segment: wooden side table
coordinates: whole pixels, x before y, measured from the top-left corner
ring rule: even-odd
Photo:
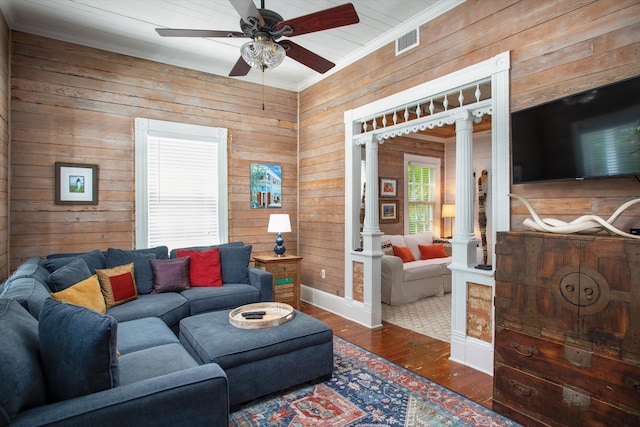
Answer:
[[[289,255],[285,255],[280,257],[273,255],[254,255],[254,260],[256,268],[261,268],[269,272],[273,275],[273,300],[277,302],[281,302],[289,304],[296,309],[300,310],[300,261],[303,257]]]

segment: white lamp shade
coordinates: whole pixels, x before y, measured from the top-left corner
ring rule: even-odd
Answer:
[[[290,219],[288,214],[271,214],[269,220],[268,228],[268,232],[272,233],[276,233],[291,232],[291,228]]]
[[[456,216],[455,205],[456,204],[443,204],[442,207],[442,212],[441,216],[444,218],[452,218]]]

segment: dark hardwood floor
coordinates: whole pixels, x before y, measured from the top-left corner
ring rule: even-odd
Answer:
[[[330,326],[333,330],[333,334],[437,383],[491,409],[492,405],[492,377],[473,369],[449,360],[450,350],[449,344],[386,322],[379,328],[371,329],[302,301],[301,311],[318,319]]]

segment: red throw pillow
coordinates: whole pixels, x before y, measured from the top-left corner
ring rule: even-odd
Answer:
[[[403,263],[412,262],[410,261],[415,261],[415,258],[410,248],[408,247],[403,247],[395,246],[396,245],[392,246],[393,250],[395,256],[397,256],[401,258]]]
[[[442,244],[435,244],[433,245],[418,245],[419,250],[422,258],[424,260],[438,258],[442,258],[449,257],[445,250]]]
[[[196,287],[218,287],[223,285],[220,260],[220,251],[218,247],[213,249],[204,251],[181,249],[177,249],[177,257],[180,258],[188,256],[190,260],[189,274],[191,286]]]

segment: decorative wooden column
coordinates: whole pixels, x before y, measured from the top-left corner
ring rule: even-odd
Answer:
[[[383,234],[379,227],[378,196],[378,145],[385,140],[378,140],[370,134],[364,141],[366,148],[366,156],[365,169],[366,175],[365,202],[365,216],[363,230],[363,250],[361,254],[364,265],[364,309],[371,313],[370,325],[381,325],[381,258],[383,254],[381,248],[381,238]]]
[[[469,283],[485,284],[483,280],[478,280],[478,271],[473,268],[477,263],[476,248],[479,240],[475,238],[473,221],[474,215],[475,188],[476,184],[473,175],[473,118],[469,111],[462,111],[455,117],[456,129],[456,223],[452,245],[452,262],[449,267],[452,271],[452,310],[450,358],[455,361],[467,364],[470,358],[468,353],[472,352],[467,333],[467,304]]]
[[[475,186],[473,175],[473,119],[469,111],[464,110],[455,119],[456,127],[456,215],[454,235],[452,241],[452,268],[472,268],[477,264],[476,255],[476,248],[479,241],[475,238],[473,221],[474,215],[474,208]]]

